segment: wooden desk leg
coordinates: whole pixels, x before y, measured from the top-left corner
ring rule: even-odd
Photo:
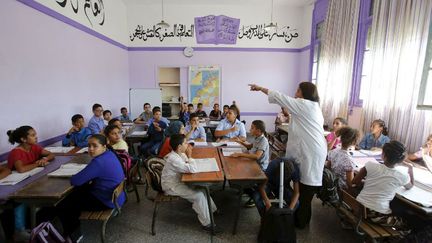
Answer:
[[[208,185],[207,185],[203,187],[205,187],[205,191],[207,199],[208,206],[211,222],[211,242],[213,242],[214,228],[215,224],[214,223],[214,219],[213,214],[212,207],[211,203],[210,190]]]
[[[3,227],[2,223],[0,221],[0,242],[6,242],[6,237]],[[0,214],[3,213],[3,209],[0,208]]]
[[[30,206],[30,225],[31,229],[35,228],[36,226],[36,214],[39,210],[39,207],[34,206]]]
[[[238,191],[239,189],[238,200],[238,204],[237,209],[235,213],[235,218],[234,223],[233,230],[232,234],[235,235],[236,233],[238,222],[240,214],[241,206],[241,201],[243,192],[243,188],[240,186],[234,186],[232,187],[237,187]]]

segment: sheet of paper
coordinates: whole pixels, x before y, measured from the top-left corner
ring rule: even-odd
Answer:
[[[8,176],[0,180],[0,185],[14,185],[26,179],[27,178],[40,172],[43,170],[43,167],[37,167],[32,170],[22,173],[21,173],[14,171]]]
[[[218,125],[220,122],[221,121],[209,121],[209,125]]]
[[[211,145],[215,147],[217,147],[221,146],[226,145],[226,143],[220,142],[212,142]]]
[[[131,135],[140,136],[146,135],[147,133],[147,131],[133,131]]]
[[[88,147],[85,147],[76,152],[77,153],[84,153],[88,152]]]
[[[229,147],[243,147],[240,143],[228,141],[227,142],[223,142]]]
[[[402,187],[396,192],[400,195],[411,201],[418,203],[426,207],[432,207],[432,194],[431,192],[417,186],[414,186],[414,187],[408,190],[403,187]]]
[[[241,148],[223,148],[222,151],[224,156],[230,156],[234,153],[241,153],[243,152]]]
[[[378,150],[374,151],[370,150],[360,150],[360,152],[368,156],[380,156],[382,154],[382,150]]]
[[[194,143],[194,146],[198,146],[199,148],[199,146],[203,147],[204,146],[208,146],[208,143],[206,142],[200,142],[191,140],[187,142],[192,143]]]
[[[363,153],[359,152],[361,151],[356,150],[353,150],[348,152],[352,157],[367,157],[367,155]]]
[[[125,122],[121,124],[124,126],[132,126],[135,124],[131,122]]]
[[[215,158],[204,158],[202,159],[195,159],[194,158],[193,163],[195,163],[197,170],[198,171],[194,173],[206,172],[210,172],[219,171],[219,168],[217,162]]]
[[[352,160],[356,166],[357,166],[358,170],[364,167],[367,162],[370,162],[379,163],[375,158],[371,157],[353,157]]]
[[[86,164],[69,163],[63,165],[58,169],[48,174],[48,176],[61,177],[70,177],[78,173],[82,170],[88,165]]]
[[[415,183],[420,183],[428,188],[432,191],[432,174],[429,170],[425,170],[420,168],[415,168],[414,166],[413,170]]]
[[[43,149],[50,151],[52,153],[67,153],[71,151],[71,150],[75,148],[73,147],[46,147]]]

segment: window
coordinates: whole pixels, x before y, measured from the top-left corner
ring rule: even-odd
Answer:
[[[423,69],[422,80],[420,87],[419,94],[419,99],[417,107],[420,109],[432,109],[432,62],[431,64],[432,56],[432,20],[431,20],[429,28],[429,32],[427,48],[426,56],[424,65]]]
[[[359,97],[360,100],[363,100],[365,96],[364,91],[365,93],[365,88],[363,84],[368,83],[367,81],[370,77],[372,67],[371,64],[371,53],[370,48],[371,42],[370,44],[371,38],[371,28],[372,27],[368,26],[367,36],[366,40],[366,44],[364,49],[363,52],[363,61],[361,69],[361,83]]]
[[[312,83],[316,84],[317,82],[318,68],[319,64],[319,60],[321,49],[321,40],[320,42],[324,29],[324,21],[322,21],[316,25],[315,38],[314,43],[312,65],[312,74],[311,79]]]

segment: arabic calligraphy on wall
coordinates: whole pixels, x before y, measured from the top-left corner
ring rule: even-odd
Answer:
[[[104,7],[103,0],[83,0],[85,1],[77,0],[69,0],[70,6],[75,14],[81,14],[80,9],[81,8],[87,19],[92,27],[94,22],[97,23],[102,26],[104,24],[105,20],[105,11]],[[54,0],[63,8],[67,8],[68,2],[68,0]],[[82,4],[82,7],[79,5]]]
[[[132,32],[129,37],[131,41],[135,41],[137,39],[144,41],[148,41],[152,39],[157,39],[161,42],[168,38],[178,38],[181,42],[182,38],[194,38],[194,25],[192,24],[187,26],[183,24],[175,24],[169,28],[162,28],[158,26],[154,25],[147,28],[142,25],[138,25]],[[251,40],[254,39],[271,41],[277,39],[283,39],[285,43],[290,43],[294,39],[300,37],[296,29],[291,29],[290,26],[284,26],[279,28],[275,31],[268,31],[264,29],[265,24],[260,24],[258,25],[254,25],[242,26],[239,30],[237,37],[239,39],[247,39]]]

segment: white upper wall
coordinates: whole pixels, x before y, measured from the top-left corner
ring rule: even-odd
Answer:
[[[33,0],[79,23],[101,34],[126,46],[128,46],[129,40],[127,26],[126,6],[123,1],[117,0],[94,0],[88,1],[76,0]],[[93,16],[95,12],[97,16]],[[90,5],[85,4],[89,2]],[[97,6],[97,10],[95,6]]]

